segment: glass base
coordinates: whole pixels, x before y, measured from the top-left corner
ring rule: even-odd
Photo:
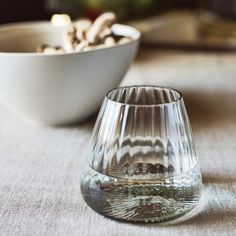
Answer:
[[[194,168],[187,172],[180,175],[164,178],[152,180],[136,180],[117,178],[101,174],[90,168],[86,172],[82,177],[81,186],[81,193],[86,203],[94,210],[100,214],[109,218],[136,223],[158,223],[172,221],[177,219],[183,216],[192,210],[198,203],[201,193],[201,177],[197,164]]]

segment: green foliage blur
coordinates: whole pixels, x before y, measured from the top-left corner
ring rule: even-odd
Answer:
[[[158,7],[159,0],[156,0],[109,0],[87,0],[89,1],[85,1],[88,8],[100,10],[100,11],[111,10],[117,13],[120,19],[125,19],[144,15],[151,12],[150,11],[154,8],[152,7]]]
[[[153,14],[157,13],[159,8],[160,8],[161,0],[49,0],[51,8],[58,9],[63,9],[65,13],[69,13],[72,17],[75,16],[87,16],[92,18],[95,17],[102,12],[107,11],[112,11],[116,12],[120,20],[126,20]]]

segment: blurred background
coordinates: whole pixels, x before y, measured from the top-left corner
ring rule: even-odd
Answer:
[[[4,0],[0,0],[0,23],[19,21],[24,21],[48,19],[50,18],[51,14],[60,12],[69,14],[73,17],[84,15],[90,17],[94,17],[102,11],[109,10],[115,11],[119,16],[121,20],[124,20],[141,18],[152,15],[156,15],[168,10],[179,9],[209,10],[223,16],[230,17],[236,17],[236,0],[177,0],[179,1],[173,0],[32,0],[20,0],[22,1],[14,0],[10,1]]]
[[[23,21],[49,20],[54,13],[65,13],[69,15],[73,18],[84,16],[94,19],[102,12],[109,10],[117,13],[120,22],[126,22],[138,28],[143,34],[143,44],[150,45],[193,47],[234,49],[236,46],[236,0],[177,0],[179,1],[171,0],[33,0],[14,0],[10,1],[4,0],[0,0],[0,23],[5,23]]]

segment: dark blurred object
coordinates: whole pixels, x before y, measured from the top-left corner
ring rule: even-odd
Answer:
[[[129,23],[140,30],[142,32],[143,44],[155,46],[176,47],[196,49],[206,49],[229,50],[236,49],[236,21],[219,17],[218,15],[206,11],[201,12],[177,10],[159,15],[160,16],[151,17],[143,20],[133,21]]]
[[[4,23],[22,21],[40,20],[49,18],[49,14],[46,12],[45,5],[46,0],[16,0],[12,1],[4,0],[0,0],[0,23]]]
[[[236,18],[236,0],[210,0],[210,6],[212,11],[220,15],[227,17],[232,17]]]

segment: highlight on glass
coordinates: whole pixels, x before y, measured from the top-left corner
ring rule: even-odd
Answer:
[[[96,122],[92,136],[89,154],[89,162],[81,178],[81,193],[86,203],[95,211],[107,217],[119,220],[139,223],[152,222],[165,222],[177,219],[189,212],[197,205],[201,194],[202,183],[200,170],[193,141],[191,129],[182,94],[175,89],[151,86],[130,86],[115,89],[107,93]]]

